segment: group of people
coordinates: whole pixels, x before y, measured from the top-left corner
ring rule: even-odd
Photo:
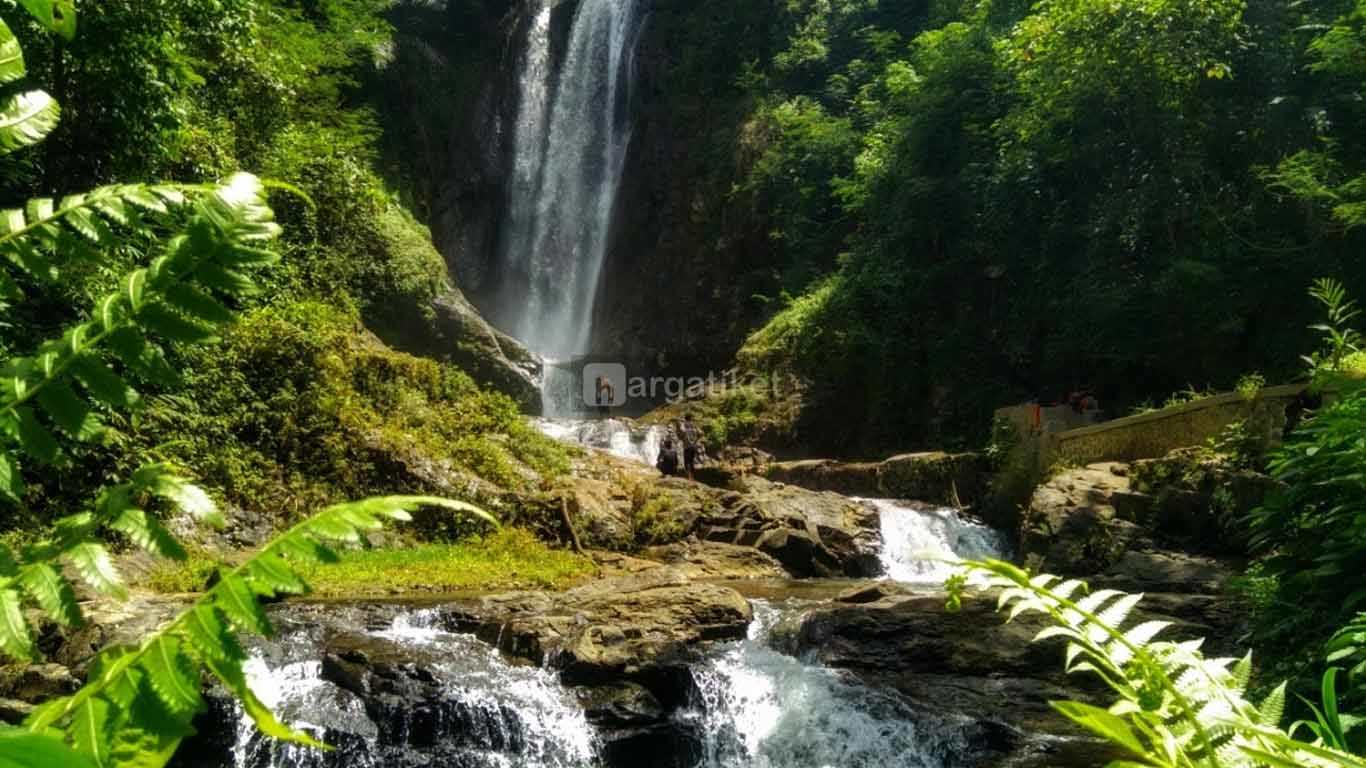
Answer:
[[[688,412],[680,423],[677,419],[669,425],[667,434],[663,440],[655,466],[666,476],[675,476],[679,474],[680,458],[678,446],[682,446],[682,467],[688,478],[693,480],[693,474],[704,453],[704,446],[701,434],[694,421],[692,415]]]

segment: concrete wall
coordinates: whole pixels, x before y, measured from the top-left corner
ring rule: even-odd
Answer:
[[[1128,461],[1162,456],[1174,449],[1201,445],[1235,421],[1248,419],[1248,425],[1270,442],[1279,442],[1285,424],[1286,408],[1304,392],[1306,385],[1298,384],[1266,388],[1251,400],[1240,393],[1227,393],[1148,413],[1113,420],[1095,425],[1041,434],[1040,464],[1045,467],[1060,459],[1086,464],[1102,461]]]

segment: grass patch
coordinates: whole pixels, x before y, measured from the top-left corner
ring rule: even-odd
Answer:
[[[524,529],[506,528],[482,538],[474,538],[451,544],[425,544],[410,548],[359,550],[343,552],[339,563],[306,567],[302,574],[316,595],[330,597],[385,595],[408,592],[435,593],[471,590],[516,588],[563,588],[594,571],[592,560],[566,550],[553,549]]]

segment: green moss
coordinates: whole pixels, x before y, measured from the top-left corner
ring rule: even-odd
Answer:
[[[219,560],[203,550],[191,549],[184,561],[159,560],[148,573],[145,586],[157,592],[171,594],[198,592],[205,588],[211,576],[220,564]]]
[[[171,451],[209,485],[219,487],[230,502],[291,517],[340,498],[416,490],[443,491],[440,487],[419,488],[421,476],[463,470],[507,489],[529,490],[568,470],[568,451],[532,428],[507,396],[480,389],[464,372],[454,366],[393,351],[362,329],[355,310],[306,300],[250,311],[218,344],[199,351],[187,362],[189,390],[185,397],[161,403],[148,414],[147,440],[171,441]]]
[[[643,546],[672,543],[682,538],[687,532],[685,524],[675,512],[676,500],[672,495],[661,494],[649,498],[633,509],[633,524],[637,543]]]
[[[344,552],[337,563],[311,566],[302,573],[316,595],[324,596],[348,596],[422,592],[433,593],[473,590],[523,588],[564,588],[594,571],[594,564],[586,557],[564,550],[552,549],[524,529],[505,528],[487,536],[450,544],[430,544],[409,548],[387,548]]]

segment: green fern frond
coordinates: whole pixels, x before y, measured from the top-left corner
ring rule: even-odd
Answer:
[[[58,728],[75,749],[111,765],[122,765],[119,751],[134,743],[144,765],[158,765],[168,759],[181,738],[189,732],[190,719],[202,707],[198,671],[206,669],[239,701],[260,730],[271,737],[322,748],[316,740],[281,723],[251,690],[242,667],[246,657],[231,628],[261,634],[271,629],[257,596],[292,587],[306,588],[294,570],[294,563],[322,557],[329,541],[349,541],[387,520],[404,520],[418,506],[435,506],[492,520],[486,512],[466,503],[431,497],[386,497],[332,506],[293,527],[240,566],[222,574],[222,578],[179,617],[135,647],[107,649],[93,662],[86,685],[71,696],[47,703],[34,711],[26,724],[33,733],[49,733]],[[0,740],[0,765],[9,756]]]
[[[1070,598],[1085,588],[1049,575],[1032,576],[1012,564],[994,560],[966,561],[964,567],[987,574],[986,587],[999,590],[998,610],[1009,611],[1009,619],[1027,611],[1045,614],[1054,623],[1036,634],[1035,641],[1058,637],[1068,641],[1063,662],[1067,671],[1097,674],[1120,698],[1108,710],[1072,702],[1054,702],[1054,706],[1068,718],[1133,754],[1139,764],[1178,768],[1283,765],[1365,768],[1360,758],[1317,745],[1299,743],[1277,727],[1284,710],[1286,689],[1282,685],[1258,706],[1244,698],[1251,676],[1251,658],[1205,658],[1200,639],[1176,642],[1157,639],[1170,624],[1157,620],[1127,625],[1142,596],[1104,589],[1074,600]]]

